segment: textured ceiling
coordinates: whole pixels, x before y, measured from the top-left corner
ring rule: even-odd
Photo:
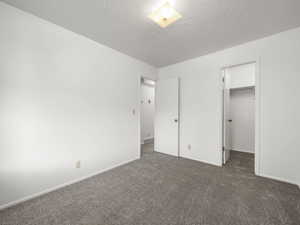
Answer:
[[[155,24],[146,17],[156,7],[165,2],[164,0],[2,0],[9,4],[66,28],[126,54],[158,67],[165,66],[230,47],[296,27],[300,26],[300,0],[169,0],[182,15],[183,19],[164,29]]]

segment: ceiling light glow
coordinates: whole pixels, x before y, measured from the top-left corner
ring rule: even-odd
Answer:
[[[153,11],[149,16],[150,20],[151,19],[161,27],[164,28],[170,25],[182,17],[171,5],[169,2],[166,2],[166,3],[156,10]]]

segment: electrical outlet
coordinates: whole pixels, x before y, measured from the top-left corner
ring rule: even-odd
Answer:
[[[191,144],[188,145],[188,150],[191,150],[192,146],[191,148]]]
[[[81,161],[77,161],[76,164],[76,168],[81,168]]]

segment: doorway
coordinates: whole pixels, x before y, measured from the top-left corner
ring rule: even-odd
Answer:
[[[255,150],[256,142],[255,138],[256,126],[256,63],[248,63],[245,64],[228,67],[222,69],[223,85],[223,139],[222,160],[225,167],[246,171],[251,173],[255,173],[255,156],[256,152]]]
[[[150,154],[154,152],[154,128],[155,106],[155,91],[156,81],[145,78],[141,78],[141,97],[140,101],[141,107],[140,105],[141,113],[141,128],[140,132],[141,136],[141,156],[145,156],[146,154]]]
[[[142,157],[149,156],[155,152],[178,157],[180,156],[179,143],[179,131],[180,117],[179,108],[180,82],[179,78],[174,78],[160,79],[156,81],[145,78],[141,78],[140,83],[140,97],[140,141],[141,149],[140,153]]]

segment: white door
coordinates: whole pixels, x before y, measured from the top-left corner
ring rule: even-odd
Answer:
[[[171,155],[175,156],[179,156],[179,82],[178,78],[171,78],[173,79],[158,80],[156,84],[155,103],[156,101],[155,114],[155,139],[154,137],[155,145],[155,151],[162,153]]]
[[[223,164],[224,164],[229,160],[230,156],[230,150],[232,149],[231,142],[231,123],[232,121],[230,117],[230,82],[229,78],[226,73],[226,70],[223,70],[223,117]]]

